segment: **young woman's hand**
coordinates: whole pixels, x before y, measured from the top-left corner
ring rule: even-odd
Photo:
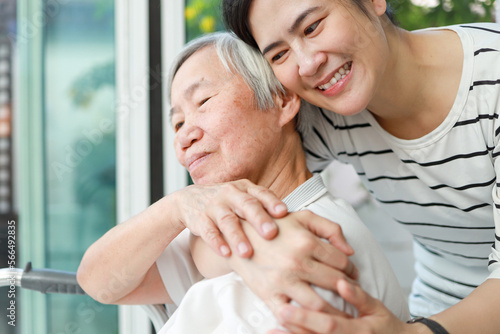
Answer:
[[[358,275],[357,269],[350,261],[348,256],[354,253],[345,241],[340,226],[309,211],[298,211],[290,214],[283,218],[275,220],[279,227],[279,233],[273,240],[265,240],[259,237],[252,227],[247,224],[243,225],[246,233],[254,247],[254,255],[249,259],[243,259],[233,255],[229,260],[229,266],[242,277],[245,282],[256,295],[261,298],[274,313],[284,305],[292,300],[302,306],[312,310],[327,312],[335,312],[332,306],[323,300],[310,285],[314,285],[329,290],[336,290],[336,283],[339,279],[346,278],[356,279]]]
[[[284,203],[277,198],[271,191],[263,187],[258,186],[247,180],[240,180],[227,183],[212,185],[193,185],[173,193],[176,205],[174,209],[184,225],[195,235],[200,236],[218,255],[229,256],[233,252],[242,257],[251,257],[253,249],[242,228],[241,222],[243,218],[252,225],[261,237],[272,240],[279,231],[273,219],[283,217],[287,214],[287,209]]]
[[[266,334],[282,334],[286,333],[303,334],[335,334],[340,333],[344,334],[357,333],[389,334],[412,333],[426,333],[426,327],[421,324],[408,324],[401,321],[393,314],[378,300],[372,297],[361,288],[358,284],[342,279],[337,282],[337,291],[340,296],[357,308],[359,315],[357,318],[347,317],[337,314],[339,313],[313,311],[287,304],[283,304],[277,313],[280,321],[289,331],[275,330],[270,331]]]

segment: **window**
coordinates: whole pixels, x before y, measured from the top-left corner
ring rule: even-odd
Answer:
[[[115,60],[114,0],[63,1],[40,1],[20,2],[17,41],[20,60],[18,102],[20,169],[20,212],[18,225],[20,229],[22,258],[33,262],[33,268],[44,267],[61,270],[76,271],[85,250],[116,223],[116,195]],[[51,294],[45,295],[28,291],[19,291],[23,298],[21,304],[19,333],[118,333],[118,307],[99,304],[89,297]],[[19,261],[18,266],[25,265]]]

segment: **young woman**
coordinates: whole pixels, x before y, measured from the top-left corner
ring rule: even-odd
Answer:
[[[381,205],[395,220],[405,225],[413,235],[417,275],[410,298],[410,310],[414,316],[431,316],[420,324],[406,324],[387,317],[388,312],[355,287],[345,291],[361,309],[359,319],[347,319],[290,307],[281,310],[288,322],[302,327],[304,332],[325,333],[352,333],[362,330],[378,333],[445,333],[443,327],[451,333],[496,333],[500,325],[495,306],[500,298],[500,201],[497,188],[500,165],[497,159],[500,150],[498,113],[500,106],[500,26],[496,24],[468,24],[409,32],[394,25],[386,13],[386,0],[223,0],[223,8],[228,27],[247,43],[259,49],[283,85],[317,107],[311,107],[312,126],[303,130],[304,145],[308,154],[308,166],[314,171],[322,170],[333,158],[353,165],[366,186]]]

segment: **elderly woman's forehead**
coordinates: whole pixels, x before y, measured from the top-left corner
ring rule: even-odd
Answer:
[[[213,79],[218,78],[222,80],[226,80],[230,72],[225,68],[216,51],[213,47],[209,48],[205,48],[198,50],[189,56],[181,65],[175,75],[173,81],[190,73],[191,75],[204,74],[205,76],[209,76]]]
[[[184,64],[189,62],[193,64],[201,70],[205,70],[216,73],[225,77],[227,73],[227,75],[240,75],[234,71],[233,71],[223,64],[225,63],[216,50],[215,46],[211,45],[212,46],[207,46],[195,52],[186,60]]]

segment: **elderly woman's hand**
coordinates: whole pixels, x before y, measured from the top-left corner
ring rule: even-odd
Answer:
[[[250,257],[254,251],[241,226],[241,219],[245,219],[253,226],[260,236],[266,239],[272,239],[279,233],[273,218],[279,218],[287,215],[287,209],[284,203],[277,198],[271,191],[263,187],[258,186],[247,180],[240,180],[222,184],[210,185],[193,185],[185,188],[173,194],[177,205],[175,209],[183,224],[195,235],[200,236],[218,255],[229,256],[232,251],[243,257]]]

